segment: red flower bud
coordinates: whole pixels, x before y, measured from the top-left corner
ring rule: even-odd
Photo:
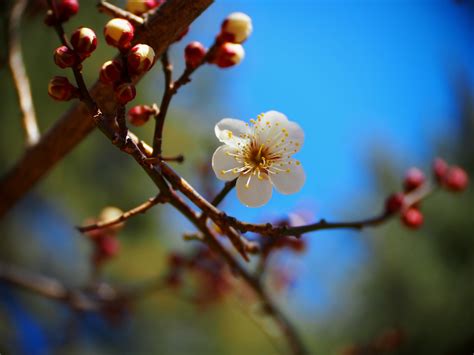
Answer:
[[[444,177],[446,174],[448,169],[448,165],[444,160],[440,158],[436,158],[433,163],[432,167],[433,171],[433,174],[437,182],[440,183],[443,181]]]
[[[97,47],[97,38],[95,32],[91,29],[84,27],[76,29],[73,33],[71,37],[71,44],[78,54],[86,57],[90,55]]]
[[[462,191],[466,188],[469,182],[469,177],[465,170],[458,166],[452,166],[445,174],[443,182],[445,187],[449,190],[457,192]]]
[[[61,46],[57,48],[56,48],[53,56],[55,64],[57,65],[61,68],[68,68],[73,66],[77,63],[78,59],[77,55],[75,54],[73,50],[71,50],[66,46]]]
[[[140,15],[149,11],[161,5],[164,1],[165,0],[128,0],[126,6],[126,10],[133,13],[137,15]]]
[[[112,60],[104,63],[101,68],[99,77],[101,82],[105,84],[111,85],[114,84],[120,80],[122,75],[123,68],[122,63],[116,60]]]
[[[58,76],[54,76],[50,81],[48,87],[48,92],[49,96],[56,100],[61,101],[67,101],[71,99],[77,95],[77,88],[72,85],[66,77]]]
[[[129,47],[134,36],[134,28],[132,24],[128,21],[124,19],[118,18],[114,18],[108,22],[105,26],[104,31],[104,35],[107,43],[112,46],[122,49],[125,49]]]
[[[132,107],[128,112],[128,119],[131,124],[135,126],[141,126],[145,124],[149,119],[150,117],[154,112],[154,111],[150,106],[144,105],[139,105]]]
[[[113,235],[105,235],[99,238],[95,239],[94,239],[98,253],[103,257],[109,258],[114,256],[117,255],[120,249],[120,244],[117,238]]]
[[[423,172],[419,169],[417,168],[412,168],[407,171],[404,181],[404,186],[405,192],[409,192],[414,190],[422,185],[425,181],[425,176]]]
[[[417,209],[413,207],[410,207],[402,212],[402,214],[401,218],[404,225],[410,228],[415,229],[419,228],[423,224],[424,218],[422,213]]]
[[[129,72],[138,75],[150,70],[154,63],[155,59],[155,53],[152,47],[145,44],[138,44],[132,47],[127,57],[127,61]]]
[[[216,52],[211,61],[214,64],[221,68],[225,68],[233,66],[239,64],[244,57],[245,53],[243,48],[240,44],[236,44],[228,42],[222,44],[217,48]]]
[[[79,4],[77,0],[57,0],[56,3],[56,8],[58,19],[60,22],[64,22],[68,20],[79,11]]]
[[[236,12],[229,15],[223,22],[221,28],[221,32],[219,36],[219,40],[224,42],[241,43],[245,41],[248,38],[252,31],[252,24],[251,20],[249,16],[240,12]]]
[[[190,43],[186,46],[184,51],[186,66],[190,68],[194,68],[198,66],[201,62],[205,56],[207,52],[207,49],[199,42],[195,41]]]
[[[122,83],[115,88],[115,95],[118,102],[123,105],[134,99],[136,95],[136,90],[134,85],[130,83]]]
[[[400,193],[395,193],[389,196],[386,200],[385,205],[385,209],[386,213],[390,213],[391,214],[396,213],[400,211],[404,205],[404,194],[399,192]]]

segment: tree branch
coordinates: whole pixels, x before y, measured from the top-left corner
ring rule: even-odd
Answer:
[[[159,194],[155,197],[150,199],[138,206],[125,212],[121,215],[116,218],[106,221],[102,221],[92,224],[80,227],[77,227],[78,231],[82,233],[105,228],[110,227],[125,221],[131,218],[136,215],[144,213],[157,204],[165,202],[163,196]]]
[[[29,148],[5,176],[0,179],[0,218],[21,198],[58,162],[78,144],[93,130],[95,124],[83,103],[77,103],[70,108],[41,138],[35,146]],[[134,43],[147,43],[153,47],[157,56],[161,56],[164,51],[184,29],[188,27],[194,19],[198,17],[214,0],[168,0],[154,14],[149,17],[145,26],[137,29]],[[101,108],[105,114],[115,114],[116,104],[112,88],[97,81],[90,90],[91,95]]]
[[[24,129],[27,146],[31,146],[37,143],[40,139],[40,135],[33,103],[30,85],[27,73],[25,67],[22,54],[20,32],[22,16],[29,0],[19,0],[14,3],[12,8],[8,23],[8,59],[9,65],[16,91],[22,116],[22,124]]]

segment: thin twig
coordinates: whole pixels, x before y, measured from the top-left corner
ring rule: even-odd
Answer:
[[[153,139],[153,156],[160,156],[162,152],[162,139],[164,124],[168,109],[173,96],[177,93],[181,86],[185,85],[191,81],[191,76],[195,71],[209,60],[214,54],[217,48],[217,43],[214,43],[200,62],[195,67],[186,67],[181,76],[176,81],[172,82],[172,64],[170,63],[167,51],[164,52],[161,58],[165,79],[165,89],[160,106],[160,110],[156,118],[155,129]]]
[[[142,26],[146,21],[141,17],[134,14],[112,4],[104,0],[98,1],[97,7],[99,11],[116,18],[121,18],[126,19],[136,25]]]
[[[236,178],[235,180],[229,181],[225,183],[223,188],[222,189],[214,198],[211,202],[212,205],[216,207],[221,203],[228,194],[236,185]]]
[[[26,143],[29,147],[35,144],[40,140],[40,135],[34,108],[29,80],[26,71],[23,59],[21,44],[20,30],[21,26],[21,19],[29,0],[17,0],[14,4],[10,13],[8,31],[9,40],[8,57],[9,66],[15,86],[20,108],[22,115],[22,123],[25,134]]]
[[[156,205],[164,202],[163,196],[159,194],[155,197],[150,199],[136,207],[125,212],[119,216],[113,219],[106,221],[100,221],[89,225],[77,227],[78,231],[82,233],[91,231],[110,227],[116,225],[125,221],[139,214],[142,214],[146,212],[151,208]]]

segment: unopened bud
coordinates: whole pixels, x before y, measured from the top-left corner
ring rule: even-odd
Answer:
[[[249,37],[252,32],[252,23],[251,18],[247,15],[240,12],[236,12],[229,15],[223,22],[221,28],[221,32],[218,38],[224,42],[241,43],[245,41]]]
[[[405,210],[404,210],[402,214],[401,219],[405,226],[406,226],[413,229],[418,229],[423,224],[424,218],[422,213],[417,209],[413,207],[411,207]]]
[[[107,43],[112,46],[119,48],[124,49],[129,47],[134,36],[134,28],[132,24],[128,21],[124,19],[118,18],[114,18],[108,22],[105,26],[104,31],[104,35]]]
[[[404,183],[404,188],[406,192],[409,192],[414,190],[421,186],[425,181],[425,176],[423,172],[419,169],[417,168],[410,168],[407,172],[405,176]]]
[[[117,238],[113,235],[105,235],[99,238],[94,239],[96,245],[96,249],[102,260],[105,259],[110,258],[117,255],[120,250],[120,244]]]
[[[68,68],[73,66],[77,63],[78,59],[77,55],[75,54],[73,50],[71,50],[66,46],[61,46],[57,48],[56,48],[53,56],[55,64],[57,65],[61,68]]]
[[[216,65],[221,68],[225,68],[233,66],[238,64],[241,62],[245,55],[244,49],[243,49],[242,45],[228,42],[221,44],[217,49],[216,52],[212,59],[212,63]]]
[[[126,10],[133,13],[137,15],[140,15],[149,11],[161,5],[164,1],[165,0],[128,0],[126,6]]]
[[[433,171],[433,174],[437,182],[440,183],[442,182],[448,170],[448,165],[444,160],[440,158],[436,158],[433,163],[432,167]]]
[[[56,8],[58,19],[60,22],[64,22],[68,20],[79,11],[79,4],[77,0],[56,0]]]
[[[111,85],[116,83],[117,82],[121,79],[123,67],[121,63],[122,62],[120,62],[116,60],[111,60],[104,63],[101,68],[99,78],[102,83]]]
[[[205,56],[207,52],[207,49],[199,42],[195,41],[190,43],[185,47],[184,54],[185,58],[186,66],[190,68],[194,68],[198,66],[201,62]]]
[[[127,62],[129,71],[134,74],[141,74],[151,69],[154,63],[155,59],[155,53],[152,47],[148,45],[144,44],[138,44],[132,47],[127,57]]]
[[[88,56],[96,49],[97,45],[97,38],[95,33],[92,29],[84,27],[76,29],[73,33],[71,37],[71,44],[77,53],[84,57]]]
[[[465,170],[460,167],[456,166],[452,166],[446,173],[443,182],[447,189],[453,191],[457,192],[462,191],[468,186],[469,180],[468,175]]]
[[[402,193],[394,193],[388,197],[385,203],[385,209],[386,213],[390,213],[391,214],[396,213],[400,211],[404,205],[404,194]]]
[[[123,211],[116,207],[112,206],[108,206],[101,210],[98,220],[101,222],[108,222],[117,218],[118,218],[123,215]],[[112,232],[116,232],[122,229],[125,223],[121,222],[113,225],[109,227],[107,227],[107,231]]]
[[[132,107],[128,112],[128,119],[131,124],[135,126],[141,126],[145,124],[149,119],[150,117],[154,112],[153,108],[149,106],[145,105],[139,105]]]
[[[48,92],[49,96],[56,100],[61,101],[67,101],[75,97],[77,92],[77,88],[72,85],[66,77],[58,76],[54,76],[50,81],[48,87]]]
[[[136,94],[136,90],[134,85],[130,83],[122,83],[115,88],[115,95],[118,102],[123,105],[131,101],[135,98]]]

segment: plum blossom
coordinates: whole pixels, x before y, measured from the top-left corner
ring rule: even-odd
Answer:
[[[269,111],[258,116],[256,120],[250,120],[250,124],[240,120],[229,118],[224,118],[215,125],[215,133],[220,142],[225,143],[216,149],[212,158],[212,167],[218,179],[226,181],[237,179],[236,186],[238,199],[245,205],[249,207],[260,207],[267,203],[272,195],[272,185],[282,194],[292,194],[298,192],[304,184],[306,177],[300,162],[291,157],[300,150],[304,140],[304,133],[300,126],[294,122],[288,120],[284,114],[276,111]]]

